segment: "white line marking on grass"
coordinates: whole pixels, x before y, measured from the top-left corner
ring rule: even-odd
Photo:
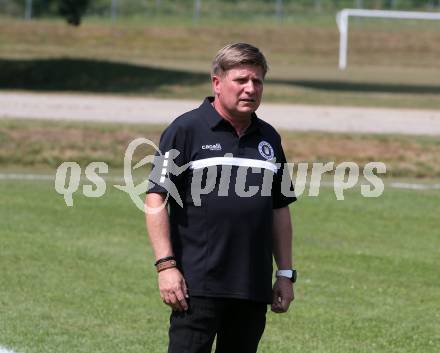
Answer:
[[[40,174],[22,173],[0,173],[0,180],[13,180],[17,181],[22,180],[37,181],[41,180],[42,181],[55,181],[55,175]],[[107,181],[117,182],[124,181],[124,177],[116,177],[102,176]],[[91,181],[98,180],[97,178],[93,179],[82,177],[81,178],[82,181]]]
[[[18,180],[39,181],[55,181],[55,175],[42,174],[22,173],[0,173],[0,180],[13,180],[20,181]],[[440,184],[424,184],[420,183],[398,182],[385,183],[385,187],[389,187],[397,189],[418,190],[440,190]],[[115,182],[119,182],[124,181],[124,177],[120,177],[102,176],[106,181]],[[322,181],[321,186],[329,187],[333,187],[335,183],[326,181]],[[83,176],[81,179],[83,181],[91,181]],[[136,178],[134,179],[139,181],[142,179]]]
[[[420,183],[398,182],[391,182],[389,183],[385,183],[385,187],[390,187],[396,189],[422,190],[440,190],[440,184],[424,184]],[[322,181],[320,184],[321,186],[332,187],[336,186],[341,187],[345,185],[341,183],[335,183],[326,181]],[[315,187],[319,187],[319,185],[313,184]],[[309,185],[310,187],[310,184],[306,184]]]
[[[0,353],[17,353],[11,350],[9,350],[3,347],[0,347]]]
[[[411,183],[393,182],[389,184],[388,185],[394,188],[403,189],[423,190],[425,190],[440,189],[440,184],[425,184]]]
[[[14,173],[0,173],[0,180],[54,180],[54,176],[52,175],[34,174],[30,174],[20,173],[22,174]],[[0,351],[0,353],[4,353],[2,352]]]

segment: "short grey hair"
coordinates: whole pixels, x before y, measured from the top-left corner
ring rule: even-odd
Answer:
[[[261,67],[263,71],[263,77],[265,76],[268,70],[268,66],[265,58],[261,51],[256,47],[246,43],[235,43],[233,44],[229,44],[218,51],[212,63],[211,75],[220,75],[229,70],[240,65],[252,65]]]

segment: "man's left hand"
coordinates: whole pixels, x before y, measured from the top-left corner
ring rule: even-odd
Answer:
[[[282,313],[287,312],[291,302],[294,300],[294,293],[293,284],[289,278],[279,277],[276,281],[274,285],[272,290],[273,296],[271,310],[276,313]]]

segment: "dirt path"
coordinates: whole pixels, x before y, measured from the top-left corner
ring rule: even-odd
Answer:
[[[6,118],[58,119],[82,121],[99,121],[133,123],[169,123],[177,116],[200,105],[201,101],[173,100],[119,96],[97,95],[24,93],[16,92],[0,92],[0,118]],[[411,134],[430,135],[440,135],[440,111],[427,110],[347,107],[272,104],[262,104],[257,113],[262,118],[278,128],[307,131],[354,132]]]

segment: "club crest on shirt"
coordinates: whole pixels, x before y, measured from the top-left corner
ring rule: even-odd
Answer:
[[[264,158],[268,160],[273,159],[274,155],[274,151],[271,145],[267,142],[263,140],[259,143],[258,148],[259,152]]]

